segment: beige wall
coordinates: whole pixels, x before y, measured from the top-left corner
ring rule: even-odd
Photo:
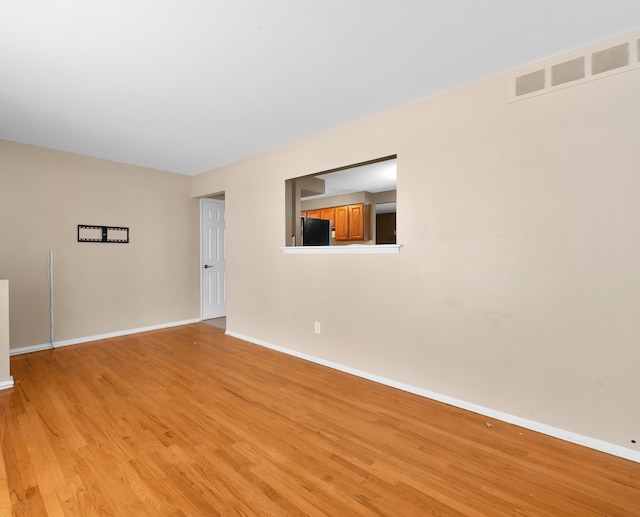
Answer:
[[[490,78],[192,178],[193,196],[226,191],[228,285],[227,324],[229,331],[424,389],[629,448],[640,427],[638,368],[640,361],[638,305],[640,298],[640,183],[639,124],[640,69],[635,69],[512,103],[506,103],[507,75]],[[397,230],[400,255],[283,255],[285,215],[285,180],[394,154],[398,155]],[[314,320],[322,323],[322,335],[313,334]]]
[[[49,343],[49,300],[48,253],[54,251],[55,273],[55,341],[62,341],[199,318],[199,242],[198,201],[191,198],[189,177],[0,140],[0,278],[10,279],[11,347],[16,348]],[[77,243],[77,224],[88,224],[130,227],[130,244]]]

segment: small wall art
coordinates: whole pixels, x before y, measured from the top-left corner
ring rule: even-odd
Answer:
[[[94,225],[81,225],[79,224],[77,228],[77,238],[78,242],[92,242],[115,243],[129,243],[129,228],[127,227],[104,226]]]

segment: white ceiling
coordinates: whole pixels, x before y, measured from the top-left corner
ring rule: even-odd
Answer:
[[[0,138],[191,175],[229,163],[496,73],[640,27],[640,0],[267,0],[0,0]]]

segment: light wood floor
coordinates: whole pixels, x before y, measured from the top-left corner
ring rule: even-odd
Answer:
[[[581,516],[640,516],[640,464],[616,458],[350,376],[225,336],[220,330],[202,323],[13,357],[10,363],[16,387],[0,392],[0,516],[65,516],[322,515],[339,516],[364,515],[411,516],[436,515]]]

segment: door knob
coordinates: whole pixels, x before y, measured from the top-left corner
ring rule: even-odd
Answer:
[[[210,268],[214,267],[213,266],[205,265],[204,266],[205,269]]]

